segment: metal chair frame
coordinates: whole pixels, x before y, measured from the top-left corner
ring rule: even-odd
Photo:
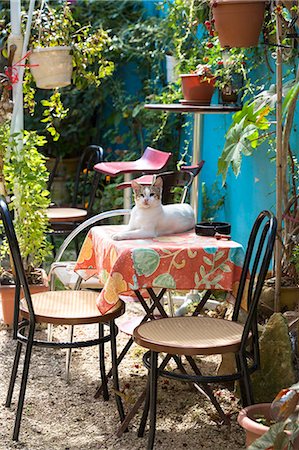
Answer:
[[[205,376],[201,374],[200,370],[191,356],[185,356],[194,374],[187,374],[184,368],[180,367],[181,373],[165,370],[166,364],[174,355],[169,353],[158,368],[158,351],[150,350],[144,355],[143,360],[149,371],[147,392],[143,415],[139,429],[139,436],[143,436],[148,416],[150,413],[150,427],[148,445],[148,450],[152,449],[154,445],[156,422],[157,382],[159,376],[192,382],[197,386],[198,390],[203,390],[208,396],[224,421],[229,422],[209,387],[209,383],[239,381],[242,402],[245,407],[254,402],[250,378],[250,374],[259,368],[260,363],[257,322],[257,307],[263,284],[271,261],[277,228],[277,219],[268,211],[262,211],[257,218],[250,234],[232,318],[233,321],[237,322],[245,289],[246,282],[250,270],[250,276],[247,297],[247,305],[248,315],[244,326],[239,349],[235,354],[237,371],[233,374],[223,375]],[[138,326],[134,333],[135,339],[138,334]],[[159,320],[176,320],[171,318]],[[250,366],[247,361],[251,361]]]
[[[103,396],[106,401],[109,397],[106,379],[104,345],[109,340],[111,344],[111,352],[113,379],[115,392],[115,397],[121,422],[124,417],[124,411],[121,398],[116,394],[119,390],[119,386],[117,365],[116,336],[118,331],[114,319],[124,313],[124,304],[114,313],[101,316],[96,320],[92,319],[92,323],[98,323],[99,329],[99,338],[73,342],[61,342],[35,339],[36,323],[36,317],[32,300],[22,261],[19,247],[12,220],[6,203],[4,198],[0,196],[0,211],[9,245],[15,271],[16,284],[14,306],[13,339],[17,341],[17,345],[5,406],[10,408],[23,345],[26,347],[22,376],[13,434],[13,440],[18,440],[25,397],[31,356],[32,350],[34,346],[48,348],[65,348],[67,349],[99,345],[99,361],[100,371],[103,387]],[[23,299],[26,304],[29,318],[22,316],[22,311],[20,307],[20,301],[21,287],[25,295]],[[110,334],[104,335],[104,325],[109,325]],[[68,322],[61,319],[62,320],[58,323],[62,325]],[[90,322],[83,321],[82,324]]]
[[[66,238],[58,250],[55,260],[51,265],[49,273],[49,286],[51,291],[55,291],[55,280],[57,276],[57,269],[63,269],[67,270],[67,265],[68,267],[71,261],[60,261],[69,245],[83,232],[87,232],[91,226],[95,225],[107,219],[119,216],[130,216],[130,210],[121,209],[119,210],[114,210],[100,213],[86,220],[75,228]],[[71,348],[70,347],[67,351],[66,360],[66,365],[65,378],[68,383],[70,379]],[[77,279],[73,289],[78,290],[82,288],[82,278],[77,273]],[[48,338],[50,342],[52,339],[52,331],[53,327],[51,323],[48,326]],[[73,340],[74,327],[72,324],[69,328],[69,341]],[[111,368],[108,378],[112,375],[112,370]],[[64,287],[68,288],[70,287],[66,286]]]
[[[74,189],[70,206],[68,207],[82,209],[87,211],[87,215],[84,219],[90,217],[93,212],[93,207],[96,196],[96,192],[101,178],[101,174],[93,170],[94,165],[99,162],[103,161],[104,157],[104,152],[102,147],[95,145],[90,145],[83,151],[78,164],[74,181]],[[52,230],[50,236],[54,249],[54,257],[55,255],[55,244],[54,237],[56,236],[69,234],[81,221],[76,220],[64,221],[52,219],[50,222]],[[56,176],[52,172],[49,179],[51,184]],[[55,171],[59,165],[59,164],[55,164]],[[90,173],[92,173],[91,181],[90,178]],[[75,241],[77,250],[79,249]],[[48,188],[51,189],[51,185]]]

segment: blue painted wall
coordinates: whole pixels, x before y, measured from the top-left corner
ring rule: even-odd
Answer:
[[[201,205],[201,183],[204,182],[208,191],[211,192],[215,181],[220,189],[220,193],[225,195],[224,207],[218,211],[215,220],[228,221],[232,226],[232,238],[246,245],[253,222],[260,211],[264,209],[269,209],[275,212],[275,178],[276,174],[275,163],[270,161],[266,146],[262,146],[255,150],[254,154],[249,157],[243,157],[242,162],[241,173],[237,179],[230,169],[225,186],[221,187],[222,182],[221,177],[217,175],[217,163],[225,142],[225,134],[231,123],[231,115],[210,114],[203,116],[202,127],[202,134],[199,138],[201,143],[201,158],[206,161],[200,176],[199,191],[199,205]],[[299,119],[299,107],[297,107],[292,134],[291,147],[299,158],[299,137],[298,133]],[[159,15],[155,9],[155,1],[144,1],[144,5],[147,9],[149,15]],[[266,65],[262,63],[254,75],[258,79],[269,70]],[[271,83],[275,83],[275,64],[272,59],[273,76],[269,78],[265,88],[269,87]],[[212,102],[217,104],[217,98],[214,94]],[[199,212],[198,220],[202,219]]]

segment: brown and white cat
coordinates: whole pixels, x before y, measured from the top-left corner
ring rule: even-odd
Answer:
[[[187,204],[176,204],[162,205],[161,201],[163,182],[162,177],[157,177],[154,183],[150,186],[143,186],[132,180],[132,187],[134,192],[135,204],[132,210],[129,223],[126,230],[115,234],[112,236],[114,240],[139,239],[143,239],[185,232],[193,228],[195,224],[194,212],[191,206]]]

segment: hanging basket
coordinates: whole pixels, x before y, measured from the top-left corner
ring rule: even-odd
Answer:
[[[182,90],[184,98],[181,102],[187,104],[210,105],[212,97],[214,92],[215,86],[215,81],[214,77],[209,78],[193,73],[195,74],[182,74],[180,75],[182,82]]]
[[[265,2],[261,0],[212,0],[211,3],[213,15],[215,22],[215,28],[218,34],[221,47],[248,47],[257,46],[264,19],[265,6]]]
[[[63,46],[57,46],[55,47],[38,47],[33,50],[29,58],[30,69],[38,88],[45,89],[52,89],[67,86],[71,84],[71,80],[73,67],[72,62],[72,57],[70,54],[71,47]]]

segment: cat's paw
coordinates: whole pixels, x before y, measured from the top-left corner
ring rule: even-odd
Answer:
[[[122,240],[124,239],[123,234],[124,233],[116,233],[111,236],[113,240],[120,241],[118,240]]]

